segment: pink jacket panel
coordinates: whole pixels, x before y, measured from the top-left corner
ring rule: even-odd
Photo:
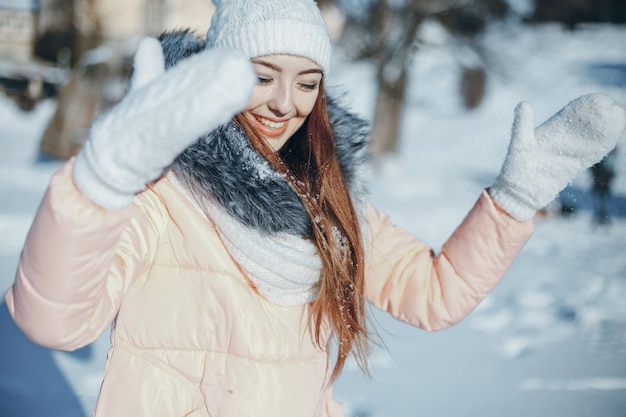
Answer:
[[[97,208],[73,187],[70,162],[53,178],[25,245],[15,283],[6,296],[10,314],[29,337],[41,344],[58,349],[75,349],[91,342],[115,320],[112,342],[96,416],[213,416],[238,417],[247,415],[341,417],[344,412],[325,385],[329,372],[328,348],[318,349],[307,330],[307,306],[285,308],[269,303],[259,295],[228,254],[213,226],[167,178],[160,181],[136,198],[132,207],[115,213]],[[366,284],[367,297],[372,303],[399,318],[429,330],[451,325],[466,315],[499,280],[532,231],[532,223],[518,223],[498,211],[485,193],[437,257],[430,248],[391,223],[385,215],[369,207],[370,243]]]
[[[266,415],[276,417],[306,416],[343,417],[342,407],[332,399],[331,389],[327,385],[329,370],[328,335],[322,335],[322,349],[314,343],[309,331],[307,306],[283,307],[268,302],[257,293],[230,257],[213,226],[169,180],[163,179],[138,196],[129,210],[110,212],[96,208],[74,188],[70,163],[54,176],[28,238],[15,283],[6,295],[10,313],[26,334],[39,343],[54,348],[71,350],[89,343],[114,321],[105,375],[94,416],[220,416],[229,417]],[[59,242],[43,250],[40,245]]]
[[[530,237],[533,229],[533,222],[519,222],[498,210],[485,190],[470,212],[444,245],[440,254],[436,255],[430,247],[399,227],[394,226],[387,216],[370,208],[368,216],[370,223],[370,240],[369,257],[366,270],[366,291],[368,299],[372,304],[401,320],[430,331],[448,327],[460,321],[476,307],[480,302],[498,283],[516,256]]]
[[[89,344],[110,325],[117,311],[127,282],[126,278],[137,267],[130,259],[123,268],[115,254],[116,247],[124,251],[124,244],[120,241],[122,233],[127,226],[133,209],[128,209],[118,212],[110,212],[94,205],[77,191],[71,179],[71,164],[66,164],[52,179],[29,232],[20,260],[15,282],[6,295],[7,306],[16,323],[30,339],[47,347],[64,350],[73,350]]]

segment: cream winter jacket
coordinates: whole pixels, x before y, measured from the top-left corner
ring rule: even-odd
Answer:
[[[136,196],[132,205],[122,211],[109,211],[95,205],[78,191],[72,179],[73,161],[69,163],[54,176],[33,224],[20,260],[15,283],[6,295],[8,309],[17,324],[33,341],[55,349],[73,350],[89,344],[112,324],[111,346],[96,410],[95,417],[264,417],[342,417],[342,407],[332,399],[329,377],[333,366],[330,355],[330,333],[327,329],[320,348],[314,343],[308,320],[308,306],[283,307],[265,300],[229,253],[214,225],[166,175]],[[532,232],[532,222],[520,223],[497,210],[486,191],[438,255],[369,205],[367,211],[365,296],[372,304],[409,323],[428,330],[442,329],[464,318],[497,283]],[[310,220],[295,192],[281,175],[268,175],[270,169],[237,125],[230,123],[206,134],[174,161],[171,170],[208,193],[237,221],[268,235],[281,232],[301,237],[311,230]],[[367,140],[363,122],[329,99],[328,110],[343,175],[355,201],[364,201],[365,189],[362,172],[367,156]],[[160,37],[168,68],[206,46],[184,31]]]
[[[101,209],[86,199],[73,185],[71,161],[54,176],[24,246],[15,283],[5,296],[9,311],[18,325],[33,341],[55,349],[73,350],[90,343],[113,323],[110,350],[95,417],[178,417],[189,416],[234,417],[260,416],[277,417],[342,417],[343,412],[327,385],[332,365],[329,360],[329,345],[317,349],[307,325],[307,306],[281,307],[262,298],[227,252],[213,225],[166,176],[138,195],[130,208],[115,212]],[[366,297],[372,304],[405,321],[428,330],[443,329],[463,319],[498,282],[531,234],[532,222],[518,222],[497,210],[486,191],[445,245],[439,255],[390,221],[385,215],[368,206],[369,239],[366,275]]]

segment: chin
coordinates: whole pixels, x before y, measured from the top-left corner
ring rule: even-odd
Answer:
[[[280,151],[285,144],[289,138],[286,139],[280,138],[265,137],[265,139],[268,144],[273,151],[276,152]]]

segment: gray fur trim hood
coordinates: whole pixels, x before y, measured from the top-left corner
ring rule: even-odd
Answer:
[[[229,214],[244,224],[264,234],[283,232],[300,236],[309,235],[312,228],[310,219],[300,199],[289,184],[252,146],[247,136],[239,125],[232,121],[207,134],[187,148],[173,163],[171,169],[180,178],[198,190],[207,190]],[[367,184],[369,176],[369,127],[365,121],[338,104],[336,100],[328,98],[328,113],[335,138],[339,164],[355,204],[363,201],[367,194]],[[163,48],[166,68],[170,68],[181,60],[205,49],[205,41],[196,37],[188,29],[174,32],[166,32],[159,37]]]

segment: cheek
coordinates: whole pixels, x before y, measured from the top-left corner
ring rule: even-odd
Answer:
[[[310,94],[310,93],[305,95],[300,98],[300,102],[298,107],[299,109],[299,113],[304,116],[308,116],[312,111],[318,96],[318,94]]]
[[[263,94],[262,93],[258,86],[256,86],[253,90],[252,94],[245,109],[247,111],[251,110],[258,107],[264,100]]]

